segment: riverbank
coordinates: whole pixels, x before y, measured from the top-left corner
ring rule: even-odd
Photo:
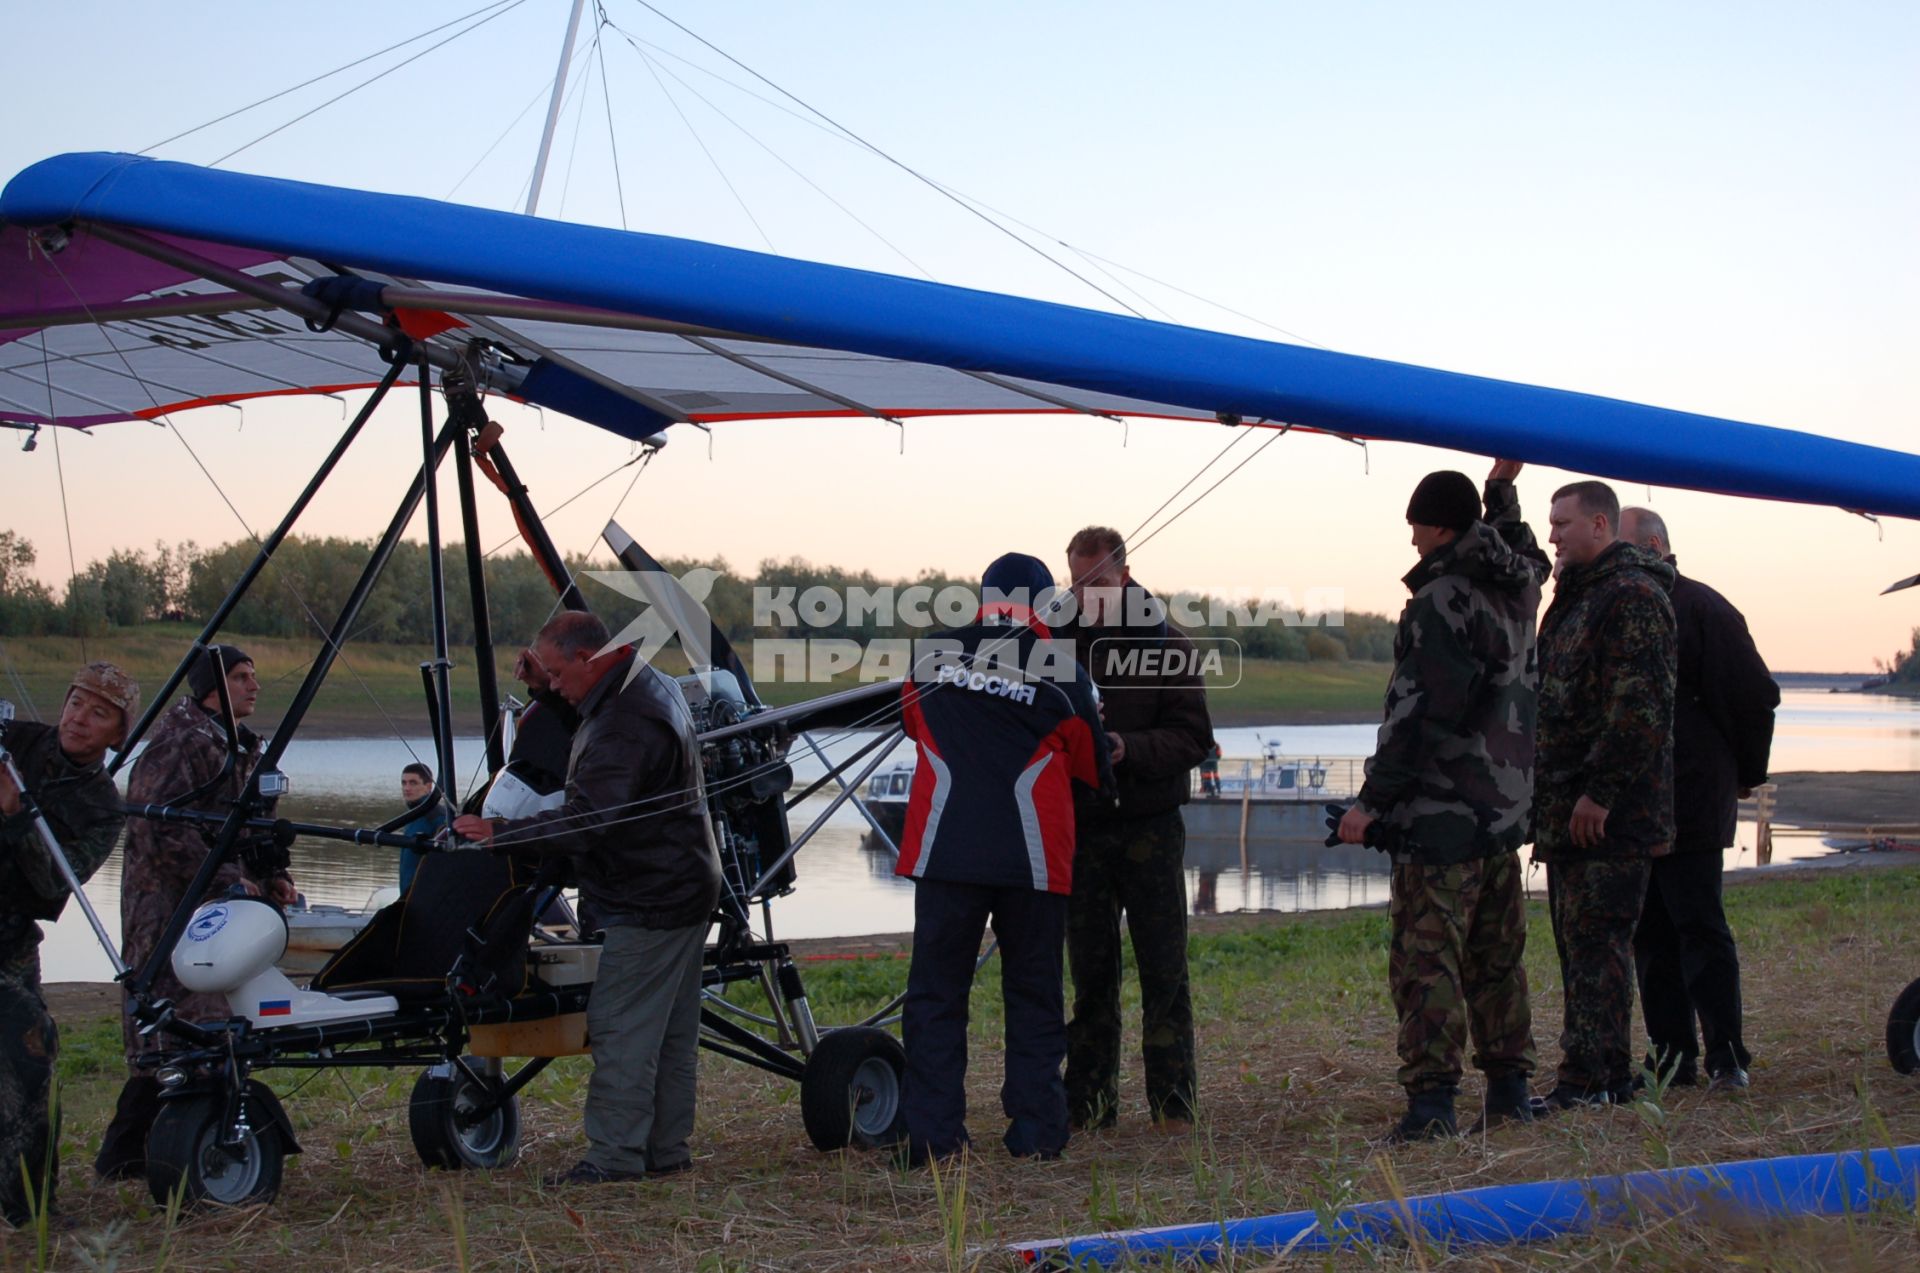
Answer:
[[[118,1087],[117,1028],[99,988],[57,994],[63,1009],[66,1171],[60,1200],[74,1227],[57,1231],[53,1268],[291,1264],[357,1268],[992,1269],[1006,1266],[982,1252],[1000,1243],[1117,1227],[1201,1221],[1471,1186],[1920,1141],[1920,1086],[1887,1067],[1881,1037],[1887,1006],[1920,968],[1907,936],[1920,895],[1920,873],[1901,857],[1893,867],[1747,872],[1728,877],[1727,906],[1741,941],[1754,1090],[1746,1100],[1675,1089],[1633,1106],[1383,1154],[1368,1143],[1397,1113],[1392,1007],[1385,992],[1386,917],[1383,911],[1196,917],[1190,945],[1205,1117],[1192,1136],[1162,1137],[1144,1122],[1136,1042],[1128,1043],[1120,1127],[1075,1139],[1059,1164],[1012,1163],[997,1147],[1001,1025],[996,964],[988,963],[973,1004],[970,1104],[979,1153],[942,1179],[894,1170],[873,1154],[820,1155],[805,1143],[792,1084],[704,1053],[696,1172],[658,1185],[556,1190],[538,1181],[577,1156],[586,1063],[561,1061],[525,1091],[523,1160],[508,1171],[459,1176],[421,1171],[406,1138],[408,1072],[268,1073],[287,1101],[306,1154],[291,1161],[279,1203],[265,1212],[187,1217],[171,1226],[139,1187],[96,1185],[83,1167]],[[1517,1268],[1542,1259],[1598,1267],[1909,1268],[1914,1234],[1911,1213],[1761,1226],[1706,1217],[1612,1230],[1539,1249],[1451,1256],[1439,1251],[1381,1251],[1370,1264],[1391,1268]],[[843,1021],[903,985],[905,940],[896,935],[803,952],[883,956],[803,960],[808,989],[822,1020]],[[1535,1031],[1545,1066],[1555,1061],[1560,991],[1543,904],[1528,904]],[[6,1263],[28,1264],[26,1238],[6,1238]],[[1479,1081],[1470,1077],[1463,1109],[1478,1102]]]
[[[1377,721],[1390,668],[1388,664],[1344,661],[1292,662],[1247,659],[1236,682],[1211,689],[1208,700],[1215,724],[1223,727],[1367,723]],[[120,664],[151,694],[163,683],[198,631],[183,624],[149,624],[86,640],[63,637],[15,637],[0,641],[0,697],[12,698],[23,715],[56,713],[72,671],[91,659],[108,658]],[[397,645],[349,645],[318,695],[301,729],[303,738],[422,736],[429,732],[419,668],[431,649]],[[314,658],[317,642],[273,638],[232,638],[254,658],[263,686],[255,728],[272,732]],[[456,729],[479,734],[479,694],[470,651],[455,650],[451,683]],[[856,684],[850,677],[828,682],[792,682],[769,678],[756,686],[769,705],[783,706]],[[498,675],[503,691],[522,692],[509,676],[516,646],[501,646]],[[658,664],[667,671],[685,670],[676,651],[663,654]],[[740,652],[751,667],[750,643]]]

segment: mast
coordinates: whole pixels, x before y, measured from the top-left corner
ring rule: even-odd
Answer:
[[[573,0],[570,16],[562,48],[524,212],[527,216],[535,214],[561,108],[568,69],[585,0]]]

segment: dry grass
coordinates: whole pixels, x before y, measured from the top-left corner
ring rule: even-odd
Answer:
[[[1060,1164],[1015,1163],[997,1150],[997,981],[977,995],[971,1099],[980,1152],[955,1173],[900,1173],[872,1155],[819,1155],[805,1143],[793,1085],[705,1055],[697,1172],[660,1184],[547,1191],[537,1181],[577,1157],[584,1065],[569,1062],[534,1083],[525,1101],[526,1141],[520,1164],[489,1175],[427,1174],[417,1166],[405,1130],[409,1074],[326,1072],[288,1102],[307,1152],[292,1162],[278,1205],[245,1213],[186,1216],[174,1224],[135,1187],[99,1187],[83,1169],[117,1080],[110,1063],[71,1049],[63,1210],[55,1267],[490,1269],[935,1269],[1007,1267],[996,1244],[1126,1226],[1197,1222],[1500,1183],[1920,1141],[1920,1084],[1891,1072],[1880,1039],[1890,1000],[1920,969],[1909,934],[1920,895],[1920,871],[1812,872],[1729,889],[1729,905],[1744,943],[1749,1041],[1757,1057],[1753,1095],[1745,1100],[1674,1091],[1660,1101],[1381,1156],[1368,1143],[1398,1113],[1381,914],[1224,917],[1196,931],[1193,948],[1206,1118],[1190,1137],[1166,1138],[1144,1125],[1134,1064],[1119,1130],[1076,1140]],[[1229,1267],[1908,1269],[1920,1261],[1914,1214],[1757,1226],[1670,1219],[1529,1248],[1455,1253],[1409,1247],[1273,1264],[1243,1256]],[[1543,914],[1535,904],[1530,959],[1543,1064],[1551,1065],[1560,1006]],[[817,999],[831,1001],[841,978],[903,977],[903,963],[810,964]],[[0,1247],[0,1268],[31,1267],[32,1246],[17,1235]],[[1462,1107],[1479,1099],[1472,1079]],[[277,1076],[284,1091],[303,1076]]]

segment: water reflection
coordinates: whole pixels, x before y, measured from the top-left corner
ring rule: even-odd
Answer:
[[[1351,847],[1328,849],[1315,841],[1252,843],[1243,859],[1236,839],[1192,839],[1189,846],[1187,884],[1194,911],[1305,911],[1385,903],[1389,863],[1375,851]],[[912,885],[892,876],[892,857],[867,831],[857,811],[843,805],[800,853],[796,891],[773,905],[776,937],[827,937],[906,931],[912,927]],[[1774,755],[1779,770],[1920,769],[1920,702],[1789,690],[1777,726]],[[373,826],[399,812],[398,777],[401,766],[432,751],[426,740],[302,740],[290,748],[285,766],[296,787],[282,805],[286,817]],[[293,846],[293,871],[302,891],[313,902],[359,907],[375,889],[396,881],[395,850],[304,840]],[[1290,755],[1365,755],[1373,744],[1371,725],[1218,731],[1228,754],[1257,754],[1262,742],[1278,737]],[[77,909],[71,905],[60,923],[52,926],[43,955],[48,980],[106,980],[111,969]],[[117,941],[121,862],[117,852],[89,885],[89,895]],[[1775,831],[1774,858],[1782,862],[1826,853],[1817,836]],[[1754,864],[1754,826],[1742,822],[1728,868]],[[833,787],[798,804],[790,818],[797,831],[827,807]],[[823,772],[817,759],[795,755],[797,781],[802,788]],[[827,744],[830,756],[844,756],[865,739],[847,736]],[[457,752],[468,766],[481,754],[478,739],[460,739]],[[479,775],[463,772],[455,785],[464,792]],[[1530,888],[1543,889],[1542,872],[1529,871]]]

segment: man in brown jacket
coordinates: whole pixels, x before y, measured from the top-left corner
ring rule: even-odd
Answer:
[[[156,804],[225,815],[244,790],[265,749],[265,740],[241,722],[256,710],[260,687],[252,658],[236,646],[218,645],[206,649],[188,671],[189,692],[159,719],[129,777],[129,804]],[[129,827],[121,885],[122,946],[126,963],[138,970],[152,954],[218,834],[216,826],[133,818]],[[130,1075],[96,1160],[96,1170],[103,1178],[140,1178],[145,1172],[145,1139],[159,1108],[159,1086],[150,1071]],[[284,906],[295,902],[294,884],[286,871],[238,858],[220,865],[206,896],[219,896],[236,887]],[[151,986],[152,997],[171,1001],[177,1018],[188,1021],[222,1020],[232,1015],[224,994],[186,991],[165,962]],[[141,1036],[130,1013],[122,1019],[127,1057],[168,1045],[161,1035]],[[221,717],[220,681],[224,679],[238,751],[229,751],[227,724]]]
[[[572,738],[564,800],[560,807],[505,821],[465,815],[454,821],[455,834],[493,847],[566,857],[576,872],[584,902],[606,933],[587,1017],[594,1066],[583,1117],[590,1150],[573,1168],[550,1179],[551,1184],[604,1184],[677,1173],[693,1167],[688,1139],[694,1127],[701,982],[705,937],[720,892],[720,864],[707,816],[698,741],[680,688],[626,645],[612,646],[606,627],[590,613],[564,611],[542,628],[532,649],[555,691],[578,710],[580,724]]]
[[[1066,551],[1079,614],[1054,634],[1071,642],[1099,691],[1118,793],[1117,804],[1092,791],[1076,791],[1077,838],[1068,924],[1068,955],[1075,988],[1066,1077],[1070,1117],[1076,1129],[1095,1130],[1114,1125],[1119,1106],[1121,918],[1124,913],[1142,984],[1142,1052],[1149,1111],[1155,1123],[1175,1132],[1190,1126],[1196,1102],[1195,1049],[1186,952],[1185,827],[1180,807],[1189,797],[1189,773],[1208,755],[1214,740],[1191,641],[1167,621],[1162,603],[1131,577],[1122,536],[1108,527],[1088,527],[1075,534]]]

